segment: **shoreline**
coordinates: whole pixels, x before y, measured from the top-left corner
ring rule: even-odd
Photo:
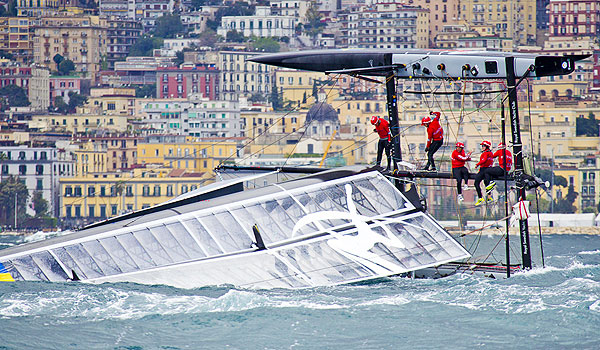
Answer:
[[[542,235],[560,235],[569,234],[573,235],[577,234],[592,235],[600,235],[600,226],[592,226],[590,227],[542,227],[541,229]],[[488,235],[504,235],[506,231],[504,227],[496,228],[487,228],[482,230],[470,229],[461,230],[457,227],[445,227],[451,234],[456,235],[466,234],[469,235],[483,234]],[[511,227],[509,230],[509,234],[513,237],[519,235],[519,227]],[[530,226],[529,229],[530,236],[537,235],[539,231],[537,226]]]

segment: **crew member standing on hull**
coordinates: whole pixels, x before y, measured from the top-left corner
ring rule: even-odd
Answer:
[[[507,149],[503,143],[499,143],[497,151],[493,153],[492,158],[498,158],[498,162],[499,166],[495,166],[490,168],[486,171],[486,178],[489,184],[486,188],[486,190],[490,191],[497,185],[491,178],[498,178],[504,176],[505,171],[506,169],[506,173],[510,172],[512,165],[512,153]],[[506,157],[505,159],[504,152],[506,152]]]
[[[377,166],[380,168],[384,149],[386,154],[388,163],[386,169],[388,172],[391,168],[391,157],[390,153],[391,149],[391,133],[389,123],[385,119],[375,116],[371,116],[371,124],[375,126],[374,132],[378,133],[379,137],[377,152]]]
[[[482,193],[480,186],[481,181],[483,180],[486,186],[489,186],[489,181],[486,177],[486,173],[489,168],[493,165],[493,155],[491,151],[491,143],[486,140],[481,143],[482,148],[482,152],[480,156],[480,161],[475,166],[480,168],[475,178],[475,187],[477,192],[478,198],[475,204],[476,206],[480,205],[485,202]],[[488,199],[490,201],[492,200],[489,196]],[[488,194],[486,190],[486,195]]]
[[[427,127],[427,131],[428,137],[427,144],[425,150],[427,153],[428,160],[426,165],[423,170],[437,171],[433,157],[436,151],[442,146],[443,142],[443,129],[440,124],[439,121],[441,113],[439,112],[430,112],[430,116],[426,117],[422,118],[422,125]]]
[[[471,160],[471,152],[468,154],[465,153],[464,148],[464,144],[461,142],[456,142],[456,148],[451,155],[452,169],[452,176],[456,179],[457,183],[457,190],[458,194],[457,199],[462,202],[464,199],[462,195],[462,181],[464,180],[466,186],[468,186],[469,172],[465,166],[465,162]]]

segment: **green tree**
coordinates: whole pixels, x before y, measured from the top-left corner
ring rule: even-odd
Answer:
[[[274,39],[270,37],[262,37],[260,38],[254,38],[254,39],[251,45],[254,50],[264,52],[279,52],[280,48],[280,44]]]
[[[283,107],[283,98],[275,81],[274,82],[270,96],[270,102],[274,110],[277,111],[281,110]]]
[[[546,200],[542,198],[538,198],[539,208],[539,212],[541,213],[545,213],[549,212],[550,205],[550,201]],[[526,198],[531,203],[531,207],[530,211],[533,213],[538,212],[537,208],[536,199],[536,195],[534,194],[528,194]]]
[[[578,195],[578,193],[574,191],[574,188],[571,184],[568,188],[568,192],[565,197],[557,200],[554,208],[555,212],[562,213],[575,213],[576,209],[574,205],[575,200]]]
[[[156,97],[156,84],[145,84],[140,86],[136,86],[135,89],[136,97],[141,98],[149,97],[154,98]]]
[[[49,207],[48,203],[43,197],[43,195],[41,191],[36,191],[33,193],[32,204],[33,208],[35,212],[35,217],[46,217],[48,213],[48,209]]]
[[[3,225],[14,225],[15,209],[16,209],[18,222],[22,221],[27,216],[26,211],[26,204],[29,197],[29,193],[25,184],[20,178],[11,175],[0,181],[0,223]],[[17,206],[15,207],[15,195],[17,200]]]
[[[71,72],[75,70],[75,66],[72,60],[67,59],[62,61],[61,61],[58,66],[58,72],[63,76],[68,76]]]
[[[0,88],[0,96],[2,100],[2,110],[6,110],[10,107],[21,107],[30,105],[30,101],[28,100],[26,90],[18,86],[11,84]]]
[[[261,93],[254,93],[247,99],[251,102],[261,102],[266,100],[265,96]]]
[[[320,33],[321,33],[326,26],[326,23],[322,22],[323,17],[319,11],[316,2],[312,2],[306,13],[306,22],[303,26],[304,31],[310,36],[314,38]]]
[[[1,6],[0,4],[0,17],[13,17],[17,16],[16,0],[9,0],[6,4],[6,6]]]
[[[247,38],[244,36],[242,32],[238,32],[237,30],[232,30],[227,32],[225,40],[228,42],[239,42],[237,43],[245,42]]]
[[[536,173],[543,181],[547,181],[551,183],[552,183],[552,171],[549,169],[536,169]],[[567,187],[568,183],[566,178],[562,176],[554,174],[554,185],[557,186]]]
[[[594,115],[591,111],[587,118],[581,117],[576,118],[576,136],[583,136],[596,137],[600,136],[600,129],[599,127],[600,121],[596,120]]]
[[[200,39],[200,46],[204,46],[213,47],[218,40],[218,39],[216,31],[209,28],[208,28],[200,34],[198,38]]]
[[[168,14],[157,18],[156,22],[156,26],[153,33],[155,37],[166,38],[174,38],[177,34],[181,34],[185,31],[179,15]]]
[[[54,102],[54,107],[56,110],[58,112],[62,114],[67,114],[68,112],[68,108],[69,108],[68,104],[64,102],[64,98],[61,96],[56,96]]]
[[[163,43],[163,39],[154,37],[147,36],[143,36],[138,38],[136,42],[132,45],[130,49],[129,56],[138,57],[149,56],[153,56],[153,50],[161,47]]]
[[[84,105],[87,101],[88,97],[74,92],[69,92],[68,96],[69,96],[68,108],[69,112],[73,113],[76,111],[76,107],[79,107]]]
[[[64,57],[62,55],[58,54],[57,53],[54,57],[53,55],[53,61],[55,62],[56,66],[56,70],[58,70],[61,62],[64,61]]]

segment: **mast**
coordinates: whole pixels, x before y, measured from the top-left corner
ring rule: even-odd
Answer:
[[[519,200],[526,200],[526,193],[523,176],[524,172],[522,152],[522,144],[518,111],[517,86],[515,72],[515,57],[506,57],[505,61],[507,78],[509,107],[513,148],[514,165],[515,167],[514,173]],[[528,226],[528,222],[526,218],[525,220],[519,220],[522,260],[523,267],[527,269],[532,269],[530,244]],[[522,79],[529,74],[529,68]]]
[[[505,246],[506,266],[507,278],[510,278],[510,239],[509,235],[510,225],[510,219],[508,216],[509,209],[508,204],[508,184],[506,167],[506,144],[507,146],[506,137],[505,112],[504,101],[502,101],[501,108],[501,121],[502,141],[505,146],[503,151],[503,155],[505,164],[504,169],[504,174],[505,178],[504,183],[504,193],[505,215],[506,219],[505,221],[506,227]]]
[[[393,170],[398,170],[398,163],[402,161],[402,157],[400,145],[399,124],[396,89],[396,80],[394,71],[392,69],[386,76],[386,87],[387,103],[388,115],[392,140],[392,152]],[[395,185],[399,190],[404,191],[404,186],[400,181],[396,180]]]

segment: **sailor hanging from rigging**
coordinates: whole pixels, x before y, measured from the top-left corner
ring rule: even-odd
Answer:
[[[462,195],[462,181],[464,180],[465,185],[466,189],[468,187],[469,171],[465,166],[465,162],[471,160],[471,151],[466,155],[464,148],[464,144],[461,142],[456,142],[456,148],[451,155],[452,169],[452,174],[456,181],[458,195],[457,198],[459,201],[463,201],[464,199]]]
[[[475,186],[477,193],[478,199],[474,205],[478,206],[485,202],[482,193],[480,186],[481,181],[483,180],[486,187],[486,196],[490,202],[494,200],[489,196],[489,192],[487,189],[490,185],[489,180],[486,176],[487,171],[493,164],[493,154],[491,151],[491,144],[488,140],[481,141],[482,152],[480,156],[480,161],[476,165],[476,167],[479,167],[479,171],[475,177]]]
[[[389,123],[384,119],[376,116],[372,116],[370,120],[371,124],[375,126],[374,132],[376,132],[379,136],[378,146],[377,151],[377,158],[376,162],[378,167],[381,167],[381,163],[384,149],[387,157],[387,166],[386,171],[389,171],[391,168],[391,133]]]
[[[512,158],[512,153],[505,147],[504,143],[499,143],[496,152],[493,153],[492,158],[498,158],[498,166],[491,167],[486,170],[485,176],[489,184],[486,188],[486,190],[491,191],[497,184],[491,179],[496,178],[503,177],[505,173],[505,169],[507,174],[511,171],[513,159]]]
[[[423,170],[437,171],[433,157],[433,156],[442,145],[443,143],[443,129],[440,124],[439,121],[441,114],[440,112],[430,112],[430,116],[429,116],[422,118],[422,125],[427,128],[427,133],[428,137],[427,144],[425,150],[427,153],[428,160],[426,165]],[[431,116],[436,116],[432,118]]]

